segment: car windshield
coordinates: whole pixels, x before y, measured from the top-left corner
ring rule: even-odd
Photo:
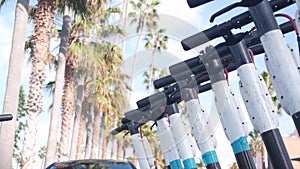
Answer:
[[[87,162],[73,161],[75,162],[67,163],[57,163],[51,166],[49,169],[136,169],[132,164],[124,162],[115,162],[110,161],[108,162],[104,161],[98,162]]]

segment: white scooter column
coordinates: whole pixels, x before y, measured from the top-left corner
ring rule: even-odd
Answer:
[[[241,66],[237,70],[239,76],[241,80],[239,85],[242,97],[246,106],[249,115],[252,123],[255,129],[261,133],[271,130],[278,129],[279,123],[277,113],[274,105],[265,83],[264,82],[261,76],[257,75],[256,70],[253,63],[249,63]]]
[[[144,137],[141,138],[138,132],[137,134],[135,134],[131,135],[131,139],[136,153],[136,155],[138,159],[139,164],[141,169],[150,169],[153,165],[154,167],[154,159],[151,150],[150,145],[147,139]]]
[[[223,129],[228,139],[231,143],[232,148],[236,158],[239,168],[248,169],[252,169],[256,168],[253,160],[248,142],[246,138],[248,134],[247,128],[245,122],[241,117],[242,112],[240,106],[238,105],[238,101],[235,100],[234,95],[229,89],[228,85],[223,72],[223,66],[221,62],[217,52],[212,48],[207,48],[207,52],[205,56],[202,60],[206,68],[210,78],[212,89],[214,93],[215,97],[215,102],[217,109],[218,113],[219,113]]]
[[[209,119],[207,112],[202,108],[198,99],[198,93],[195,89],[191,88],[184,88],[182,89],[183,97],[186,106],[188,119],[190,124],[192,128],[192,131],[196,140],[198,148],[199,148],[202,154],[202,159],[207,169],[219,169],[221,168],[219,162],[215,149],[217,144],[217,142],[213,132],[214,132],[210,122]]]
[[[186,128],[186,126],[183,122],[176,103],[170,105],[166,105],[166,110],[169,115],[172,133],[180,156],[183,161],[184,168],[187,169],[193,169],[197,168],[192,149],[190,142],[190,138],[188,136],[189,134]]]
[[[278,128],[279,125],[278,118],[275,108],[270,95],[268,91],[267,87],[263,80],[256,72],[256,70],[243,39],[235,44],[228,46],[234,59],[235,65],[237,68],[238,75],[240,78],[240,90],[249,115],[252,123],[255,129],[261,133],[263,140],[268,152],[271,159],[276,159],[279,161],[276,165],[282,162],[281,167],[284,165],[285,161],[291,161],[287,156],[286,158],[287,151],[282,139],[281,135]]]
[[[263,45],[266,55],[265,62],[270,74],[271,79],[280,102],[285,111],[290,115],[291,114],[299,134],[300,132],[300,90],[298,90],[300,86],[300,79],[299,68],[295,62],[293,57],[282,34],[272,12],[272,10],[268,3],[269,2],[265,0],[256,5],[249,8],[249,10],[254,21],[258,32],[262,35],[260,39]],[[278,168],[286,168],[286,166],[278,166]],[[274,163],[279,160],[273,159]],[[290,163],[288,168],[292,167]]]
[[[156,121],[157,123],[157,132],[161,145],[162,150],[165,158],[166,163],[168,162],[170,165],[171,169],[183,169],[178,150],[172,133],[170,125],[168,121],[168,118],[164,117]]]

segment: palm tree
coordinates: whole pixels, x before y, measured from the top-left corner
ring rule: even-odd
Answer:
[[[281,104],[278,99],[277,94],[276,96],[275,90],[269,75],[268,72],[265,71],[261,73],[261,75],[264,81],[265,82],[269,92],[271,96],[272,100],[275,105],[277,109],[277,114],[280,115],[282,114],[282,108]]]
[[[76,159],[81,159],[82,157],[83,149],[82,145],[84,145],[84,136],[86,128],[86,121],[87,117],[88,103],[87,89],[85,87],[84,92],[84,98],[82,104],[82,106],[80,114],[80,120],[78,132],[78,136],[76,148]],[[73,133],[73,135],[75,134],[77,133]]]
[[[153,66],[152,71],[151,81],[158,80],[156,79],[161,78],[167,76],[168,74],[166,69],[159,70],[157,67],[154,67]],[[150,77],[150,73],[149,71],[145,71],[143,75],[145,79],[144,80],[143,82],[146,84],[146,88],[148,91],[150,87],[149,85]]]
[[[13,35],[11,51],[10,57],[8,74],[6,86],[6,91],[4,101],[3,112],[12,113],[13,117],[17,117],[18,107],[19,92],[21,77],[21,71],[23,62],[26,30],[28,19],[28,12],[29,0],[18,0],[16,5],[15,14],[14,30]],[[1,159],[0,164],[0,168],[5,169],[11,169],[11,161],[13,153],[14,141],[16,122],[16,118],[8,123],[3,123],[0,129],[0,143],[1,141],[0,147],[1,151],[0,152]],[[4,4],[6,0],[2,0],[0,6],[0,10],[3,3]]]
[[[45,161],[45,168],[51,164],[52,162],[56,161],[56,153],[58,125],[60,114],[62,97],[61,93],[63,92],[64,76],[64,71],[66,62],[65,57],[67,50],[69,38],[70,28],[71,30],[70,19],[70,9],[66,6],[65,9],[64,13],[61,37],[61,41],[58,58],[58,63],[56,72],[55,87],[54,95],[53,100],[53,104],[51,116],[49,129],[49,133],[47,145],[47,151]]]
[[[70,133],[72,117],[74,111],[75,99],[75,95],[74,91],[75,87],[75,71],[77,70],[77,66],[78,58],[81,54],[82,50],[85,46],[84,42],[79,40],[79,34],[84,32],[85,30],[82,24],[85,24],[84,18],[78,17],[80,16],[75,16],[75,20],[70,33],[69,43],[69,47],[66,56],[65,78],[65,84],[63,89],[64,93],[62,100],[63,110],[62,116],[61,133],[60,141],[61,143],[60,151],[62,160],[68,160],[69,158],[69,147]]]
[[[107,27],[112,29],[112,31],[118,31],[118,29],[115,29],[116,27],[104,25],[103,27],[103,23],[108,18],[109,12],[119,12],[113,8],[105,9],[105,1],[88,1],[86,5],[89,9],[90,16],[84,17],[79,16],[75,17],[75,21],[71,32],[70,45],[67,57],[66,71],[65,78],[65,84],[63,100],[63,111],[62,122],[61,139],[62,147],[61,152],[63,158],[68,158],[69,154],[68,148],[70,135],[71,122],[72,116],[74,109],[74,93],[73,91],[75,87],[75,72],[78,67],[80,57],[84,57],[88,56],[84,51],[88,50],[89,43],[95,36],[91,32],[96,30],[96,35],[101,36],[106,36],[108,32],[106,32]],[[99,34],[99,29],[103,30]],[[85,155],[89,156],[90,152]],[[75,145],[71,148],[74,148],[76,144],[72,144]],[[89,140],[92,137],[88,137]],[[86,143],[90,143],[89,141]]]
[[[255,160],[256,166],[258,165],[257,163],[257,159],[258,155],[262,153],[263,141],[262,141],[260,133],[256,130],[249,132],[249,137],[250,135],[251,139],[249,143],[250,148],[253,156]]]
[[[76,78],[78,78],[77,82],[77,94],[75,110],[74,122],[73,126],[71,143],[70,158],[72,160],[76,159],[76,155],[78,136],[79,129],[80,123],[80,119],[82,111],[82,104],[84,97],[85,92],[84,89],[85,78],[84,75],[85,75],[84,71],[80,69],[78,74]]]
[[[32,38],[33,44],[33,52],[34,56],[32,59],[32,71],[30,79],[30,85],[29,98],[27,104],[27,110],[28,116],[26,123],[24,145],[22,153],[22,157],[21,168],[32,168],[35,161],[34,159],[34,155],[36,135],[36,129],[37,125],[38,117],[42,110],[42,98],[41,93],[45,79],[45,70],[49,46],[50,44],[50,35],[53,25],[53,16],[55,8],[55,2],[51,0],[39,0],[38,3],[35,17],[34,34]],[[61,1],[56,5],[62,6],[67,5],[72,7],[78,13],[85,10],[85,6],[82,1]]]
[[[47,57],[50,40],[50,34],[52,27],[53,20],[52,20],[54,8],[54,2],[50,0],[39,0],[38,3],[33,39],[34,49],[34,56],[32,59],[32,71],[30,79],[30,88],[27,105],[27,114],[25,131],[24,146],[22,152],[21,168],[33,168],[34,161],[34,155],[36,135],[36,131],[37,127],[38,117],[42,110],[42,97],[41,95],[45,79],[46,55]]]
[[[96,98],[99,110],[103,111],[97,116],[94,117],[98,119],[97,121],[100,122],[101,116],[99,116],[102,112],[106,113],[104,121],[103,121],[105,128],[101,128],[102,132],[111,127],[114,122],[113,120],[117,118],[121,108],[124,108],[125,103],[119,101],[123,101],[125,97],[121,87],[120,86],[125,84],[124,80],[125,76],[119,73],[120,69],[119,67],[123,61],[123,57],[120,48],[116,45],[108,43],[102,43],[104,48],[102,54],[103,52],[101,63],[97,72],[99,78],[96,79],[96,92],[97,90]],[[106,145],[108,141],[109,135],[105,135],[103,132],[104,136],[102,143],[102,148],[106,148]],[[106,157],[108,151],[102,150],[102,157]],[[99,135],[100,131],[96,131],[95,134],[96,134],[95,139],[99,140]],[[93,144],[94,149],[92,150],[94,151],[98,150],[98,146],[95,144]],[[109,115],[112,111],[114,113],[113,118]],[[107,123],[110,121],[112,123]],[[119,106],[122,105],[123,107]]]
[[[238,164],[235,162],[234,161],[230,167],[230,169],[239,169]]]
[[[149,80],[148,87],[148,94],[150,94],[150,88],[152,81],[152,71],[154,67],[154,62],[155,54],[157,50],[160,52],[161,52],[161,49],[167,49],[167,48],[166,44],[168,40],[168,36],[164,35],[165,31],[165,29],[159,29],[155,27],[154,26],[153,31],[150,29],[145,38],[146,42],[145,47],[150,50],[152,50],[152,59],[150,67]]]
[[[147,2],[147,0],[138,0],[137,2],[131,1],[130,2],[131,5],[135,12],[131,12],[127,15],[132,18],[134,19],[130,22],[132,23],[138,22],[136,31],[138,35],[137,43],[136,46],[135,51],[132,68],[130,83],[130,88],[132,88],[134,79],[136,61],[140,44],[141,37],[145,27],[150,28],[156,27],[156,23],[155,19],[159,18],[158,17],[156,6],[159,5],[160,2],[158,0],[154,0],[150,3]],[[131,92],[130,91],[129,99],[129,101],[131,96]]]

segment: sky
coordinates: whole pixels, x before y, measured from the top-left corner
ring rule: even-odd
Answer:
[[[155,64],[159,66],[159,69],[167,68],[169,66],[183,60],[196,56],[192,51],[186,52],[181,48],[180,41],[184,38],[222,22],[246,10],[245,8],[238,8],[231,11],[216,19],[214,23],[209,23],[209,17],[220,8],[232,2],[217,1],[197,8],[190,9],[185,0],[163,0],[159,6],[158,11],[161,15],[159,26],[167,29],[167,34],[170,38],[168,45],[168,50],[158,53],[155,57]],[[0,108],[3,108],[3,101],[5,93],[5,87],[8,68],[14,19],[14,12],[16,0],[10,0],[0,11],[0,62],[0,76],[3,83],[0,87]],[[148,94],[142,81],[142,74],[147,68],[147,63],[150,64],[150,56],[151,52],[145,50],[142,44],[138,55],[138,64],[135,75],[136,79],[133,89],[134,91],[132,95],[131,104],[132,108],[136,108],[135,103],[138,100],[147,96]],[[227,168],[234,160],[234,156],[232,152],[228,151],[231,147],[222,129],[220,124],[216,131],[217,139],[218,143],[217,150],[220,162],[223,168]],[[51,98],[44,98],[44,112],[40,115],[37,147],[46,145],[47,132],[42,132],[48,130],[49,124],[50,114],[47,110],[48,103],[51,103]],[[130,69],[132,62],[137,37],[132,27],[128,26],[128,32],[131,32],[126,40],[126,51],[125,62],[123,66],[124,73],[131,73]],[[293,123],[289,116],[284,114],[279,117],[280,121],[279,129],[283,135],[287,135],[295,130]],[[213,99],[211,91],[200,94],[200,101],[209,113],[213,110]],[[237,85],[239,80],[235,72],[231,72],[229,77],[230,85],[232,89],[238,96],[241,103],[242,101]],[[23,63],[22,84],[28,88],[30,69],[30,65],[26,62]],[[255,63],[259,73],[266,70],[263,59],[263,55],[255,56]],[[296,39],[293,33],[286,34],[286,40],[296,49]],[[293,17],[296,10],[296,4],[281,11],[290,15]],[[234,30],[237,32],[250,29],[253,25],[249,25],[241,30]],[[47,82],[54,78],[53,72],[48,77]],[[223,39],[217,39],[211,43],[218,44]],[[29,36],[32,30],[30,25],[27,32]],[[287,20],[282,19],[278,19],[279,24]],[[248,119],[249,128],[251,129],[251,125]],[[121,0],[113,2],[116,4]],[[243,111],[246,107],[242,105]]]

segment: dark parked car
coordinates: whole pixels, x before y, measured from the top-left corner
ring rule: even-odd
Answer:
[[[110,160],[104,160],[90,159],[86,159],[84,160],[77,160],[61,162],[56,162],[47,167],[46,169],[136,169],[136,168],[132,163],[128,161]]]

